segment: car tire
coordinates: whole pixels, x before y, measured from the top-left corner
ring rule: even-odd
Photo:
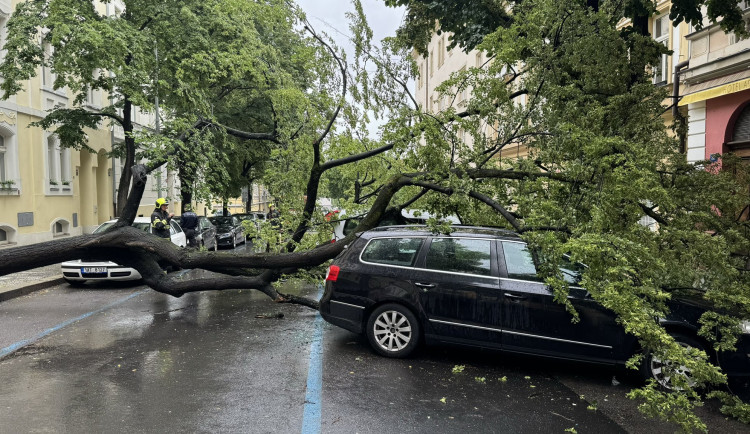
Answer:
[[[378,307],[371,313],[367,321],[366,332],[369,341],[374,350],[381,355],[393,358],[403,358],[409,356],[416,348],[420,339],[420,325],[416,317],[411,310],[400,304],[390,303]]]
[[[672,386],[669,374],[665,371],[665,367],[669,367],[671,363],[669,360],[663,361],[654,357],[650,352],[644,355],[641,365],[641,376],[647,381],[652,379],[656,381],[660,389],[667,391],[678,391],[682,388]],[[704,351],[710,356],[711,353],[706,350],[706,346],[696,339],[688,335],[677,333],[670,333],[677,343],[684,347],[690,347],[699,349]],[[681,365],[676,371],[687,377],[689,383],[692,387],[695,383],[690,380],[690,371]]]

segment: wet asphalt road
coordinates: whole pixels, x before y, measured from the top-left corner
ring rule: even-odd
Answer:
[[[418,433],[510,433],[561,432],[574,427],[578,433],[675,432],[674,428],[643,419],[624,395],[628,388],[611,384],[612,370],[453,348],[426,348],[408,360],[385,359],[374,354],[362,338],[318,320],[317,313],[301,306],[273,304],[265,295],[252,291],[231,291],[190,294],[177,299],[139,287],[116,285],[77,289],[64,285],[0,304],[0,349],[45,333],[44,337],[0,359],[0,433],[51,432],[127,432],[370,433],[391,432]],[[740,432],[747,427],[715,417],[709,429],[719,432]],[[319,387],[309,381],[308,369],[317,361],[323,370]],[[287,288],[314,297],[318,290],[313,287]],[[323,338],[316,352],[316,333]]]

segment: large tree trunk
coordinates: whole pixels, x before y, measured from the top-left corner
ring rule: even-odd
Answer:
[[[123,111],[123,127],[125,135],[125,139],[124,143],[125,149],[125,161],[119,182],[117,194],[116,216],[120,217],[123,213],[130,189],[130,181],[132,174],[132,168],[135,163],[135,141],[132,136],[133,126],[131,115],[132,105],[129,98],[125,97]]]

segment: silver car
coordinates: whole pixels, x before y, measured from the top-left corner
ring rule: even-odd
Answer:
[[[75,286],[80,285],[88,281],[123,281],[138,280],[142,278],[139,272],[133,268],[122,266],[111,261],[81,260],[65,261],[61,265],[63,277],[68,283]],[[180,247],[186,247],[186,238],[185,234],[180,226],[176,221],[172,220],[170,230],[171,239],[172,243]],[[150,217],[137,217],[134,221],[132,226],[147,232],[151,231]],[[102,224],[95,229],[93,233],[101,233],[114,224],[118,220],[111,220]]]

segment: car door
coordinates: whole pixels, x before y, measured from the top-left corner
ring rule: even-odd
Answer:
[[[214,225],[206,218],[202,216],[201,220],[201,230],[203,242],[204,246],[209,249],[214,249],[216,245],[216,229]]]
[[[232,219],[233,233],[235,238],[235,242],[238,244],[244,242],[244,231],[242,227],[241,222],[238,218],[233,216]]]
[[[576,324],[572,322],[572,317],[564,305],[554,301],[552,292],[537,275],[532,254],[522,241],[500,241],[501,273],[500,283],[502,295],[502,346],[504,350],[594,361],[611,361],[613,346],[622,335],[611,313],[587,296],[586,291],[581,288],[571,286],[569,298],[581,318]],[[563,266],[563,275],[570,277],[573,271]]]
[[[495,253],[495,243],[490,239],[450,237],[431,237],[425,252],[419,259],[411,279],[419,295],[419,302],[428,320],[427,338],[456,343],[477,344],[499,347],[501,342],[500,327],[488,327],[486,320],[488,311],[500,312],[498,304],[499,280],[497,276],[497,262],[493,260]]]
[[[170,237],[172,242],[176,245],[184,248],[187,244],[187,240],[184,232],[179,224],[173,220],[170,220]]]

